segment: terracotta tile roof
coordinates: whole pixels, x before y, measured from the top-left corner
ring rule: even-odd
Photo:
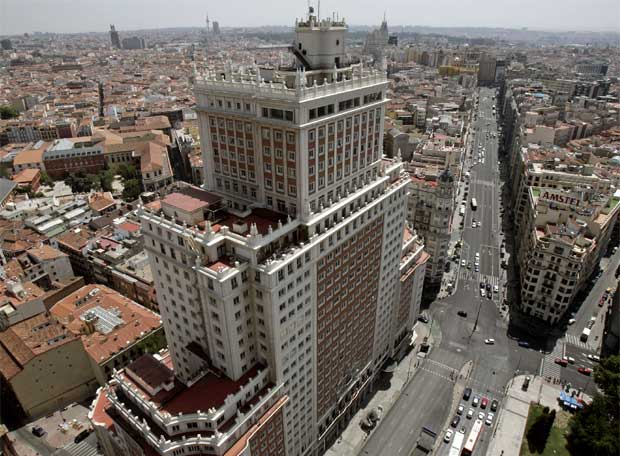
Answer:
[[[42,261],[54,259],[67,256],[66,254],[46,244],[41,244],[38,246],[30,248],[27,252],[35,258]]]
[[[102,364],[117,353],[127,348],[162,325],[160,316],[117,292],[103,285],[93,284],[83,287],[56,303],[49,311],[64,323],[73,334],[81,336],[85,349],[96,362]],[[106,334],[96,330],[89,335],[86,324],[79,318],[86,312],[96,307],[109,311],[115,309],[120,311],[119,317],[123,323]]]
[[[0,363],[0,372],[6,379],[10,379],[20,371],[30,361],[38,355],[54,349],[63,344],[75,340],[75,336],[70,333],[66,328],[47,313],[43,313],[11,326],[0,334],[0,360],[6,361],[9,356],[12,362]]]
[[[116,202],[112,196],[111,192],[96,192],[88,196],[88,204],[90,208],[98,212],[99,212],[116,204]]]
[[[103,425],[106,429],[111,430],[114,425],[114,421],[106,411],[110,406],[111,404],[109,400],[106,395],[106,388],[100,388],[94,401],[92,405],[92,410],[88,416],[95,425]]]
[[[34,144],[30,147],[19,152],[14,159],[14,165],[22,165],[34,163],[42,163],[43,159],[43,155],[46,150],[53,144],[49,142],[45,142],[41,141],[41,142]],[[36,149],[35,147],[37,144],[40,146]]]
[[[149,142],[146,146],[141,154],[141,160],[140,162],[141,172],[151,172],[163,169],[164,165],[164,154],[168,154],[166,148],[160,145],[155,142]]]
[[[117,225],[117,228],[131,233],[140,231],[141,227],[139,224],[128,221],[127,221]]]
[[[41,174],[39,169],[28,168],[22,170],[13,176],[11,179],[19,184],[29,184],[36,178],[38,174]]]
[[[193,212],[199,209],[208,207],[210,202],[180,193],[176,192],[168,195],[162,200],[162,203],[167,204],[171,206],[187,212]]]
[[[72,231],[67,231],[57,236],[56,239],[57,242],[70,248],[76,251],[80,251],[87,246],[89,239],[88,235],[82,230],[78,232]]]

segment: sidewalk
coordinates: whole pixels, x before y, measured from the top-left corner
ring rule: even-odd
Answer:
[[[399,363],[392,375],[387,389],[377,389],[377,383],[374,387],[376,391],[370,400],[356,412],[341,435],[336,441],[326,452],[325,456],[354,456],[359,454],[369,434],[360,427],[360,422],[365,419],[370,411],[374,410],[378,412],[379,421],[384,417],[393,405],[399,398],[403,390],[417,371],[417,354],[424,337],[429,337],[428,341],[431,345],[431,351],[434,344],[433,338],[430,333],[430,324],[417,323],[414,329],[416,336],[415,346]]]
[[[542,378],[537,376],[531,376],[531,381],[527,391],[522,390],[523,382],[526,376],[522,375],[512,379],[509,384],[507,394],[500,409],[496,428],[490,442],[487,455],[519,456],[522,440],[524,434],[530,403],[534,402],[557,410],[561,409],[557,399],[561,389],[561,385],[552,385],[544,382]]]

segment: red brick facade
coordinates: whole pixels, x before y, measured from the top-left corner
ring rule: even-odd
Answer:
[[[336,401],[340,391],[355,374],[349,370],[361,369],[372,360],[379,277],[381,264],[383,217],[381,215],[349,239],[323,257],[318,264],[317,371],[317,415],[321,418]]]

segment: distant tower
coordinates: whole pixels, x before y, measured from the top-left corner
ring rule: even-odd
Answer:
[[[216,21],[214,21],[212,25],[213,25],[213,31],[214,35],[220,35],[221,32],[220,31],[219,23]]]
[[[104,117],[104,89],[103,82],[99,81],[98,84],[99,105],[99,115],[100,117]]]
[[[205,56],[206,58],[208,54],[208,45],[210,29],[210,22],[208,14],[207,13],[206,20],[206,27],[204,36],[204,40]]]
[[[121,44],[118,32],[116,30],[114,25],[110,25],[110,37],[112,46],[118,49],[122,48],[121,47]]]

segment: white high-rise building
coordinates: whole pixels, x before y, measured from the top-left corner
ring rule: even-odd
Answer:
[[[389,357],[400,357],[410,341],[419,306],[427,256],[415,231],[406,227],[408,176],[399,160],[382,159],[383,120],[388,82],[383,71],[348,62],[345,50],[346,23],[318,19],[311,8],[307,17],[296,22],[295,63],[287,69],[231,68],[196,76],[196,95],[205,173],[205,188],[184,187],[141,211],[145,243],[152,265],[159,303],[170,350],[171,367],[177,379],[191,390],[209,372],[218,372],[220,381],[244,386],[250,378],[259,383],[238,403],[225,400],[243,431],[240,415],[248,424],[265,423],[265,408],[245,410],[255,392],[269,384],[267,396],[273,395],[282,431],[282,450],[272,441],[272,448],[248,445],[242,454],[320,454],[343,430]],[[236,425],[218,429],[219,444],[201,447],[205,454],[220,454],[243,438],[233,432]]]

